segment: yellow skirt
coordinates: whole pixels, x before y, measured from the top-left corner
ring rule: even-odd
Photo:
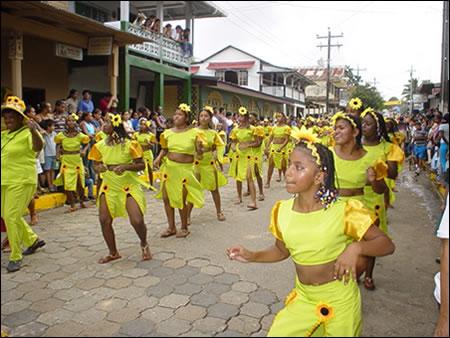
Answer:
[[[213,158],[213,154],[210,152],[203,154],[202,160],[195,160],[194,165],[194,171],[197,176],[203,189],[211,191],[214,191],[220,187],[227,185],[227,180],[223,173],[219,169],[216,163]]]
[[[253,179],[255,175],[255,165],[258,165],[258,174],[262,170],[259,168],[259,161],[262,157],[257,154],[253,148],[247,148],[249,149],[241,150],[237,151],[234,156],[233,163],[230,165],[229,174],[232,177],[237,181],[246,181],[247,177],[247,173],[250,169],[251,178]]]
[[[359,336],[361,331],[361,301],[360,292],[356,282],[352,281],[345,285],[340,281],[334,281],[319,286],[307,285],[301,284],[296,278],[296,287],[286,298],[285,303],[285,307],[276,315],[267,336],[278,337],[324,336]]]
[[[61,156],[61,165],[60,170],[54,182],[55,185],[60,186],[64,185],[64,190],[69,191],[77,191],[77,180],[80,179],[81,184],[83,188],[85,187],[84,176],[84,167],[82,159],[80,154],[67,154]]]
[[[269,160],[273,160],[274,163],[274,167],[280,170],[281,170],[283,161],[285,162],[285,166],[287,167],[288,159],[289,155],[288,150],[288,145],[287,145],[283,148],[281,152],[277,151],[281,148],[282,144],[274,144],[272,143],[269,150]]]
[[[103,179],[99,194],[100,197],[103,193],[105,196],[107,207],[112,218],[121,217],[127,217],[126,204],[127,196],[131,196],[137,203],[143,215],[145,215],[146,207],[146,202],[142,186],[148,187],[148,185],[138,178],[137,172],[125,171],[122,175],[118,175],[111,171],[107,171],[103,173]],[[97,206],[99,207],[101,198],[97,198]]]
[[[379,228],[386,234],[388,234],[387,220],[386,213],[384,197],[384,194],[377,194],[373,191],[371,186],[364,186],[364,203],[366,207],[374,212],[379,219]]]
[[[166,189],[167,195],[169,199],[170,205],[172,208],[183,209],[184,206],[183,201],[183,188],[185,188],[187,192],[186,202],[191,203],[197,208],[203,207],[204,203],[204,198],[202,186],[195,176],[194,171],[194,167],[192,163],[180,163],[167,159],[166,157],[164,166],[161,166],[160,170],[161,174],[161,187],[159,192],[157,193],[156,198],[163,199],[163,189]]]

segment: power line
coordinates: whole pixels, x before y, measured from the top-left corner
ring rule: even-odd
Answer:
[[[317,35],[317,39],[328,39],[328,44],[326,45],[318,45],[319,48],[327,47],[327,73],[326,94],[326,112],[328,115],[329,111],[329,100],[330,80],[330,61],[331,49],[332,47],[336,47],[340,48],[343,44],[331,44],[331,39],[334,38],[338,38],[343,37],[343,32],[339,35],[331,35],[331,32],[329,26],[328,29],[328,35],[326,36],[321,36]]]

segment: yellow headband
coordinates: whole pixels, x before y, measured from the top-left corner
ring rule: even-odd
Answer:
[[[248,112],[246,108],[242,106],[241,106],[238,111],[240,115],[247,115]]]
[[[342,119],[346,120],[352,124],[353,128],[357,128],[357,124],[355,122],[349,115],[342,112],[337,112],[331,119],[334,127],[338,119]]]
[[[14,111],[20,114],[26,119],[28,119],[28,118],[24,113],[26,109],[26,106],[23,100],[16,96],[9,96],[6,100],[5,104],[1,106],[1,110],[9,109]]]
[[[349,107],[353,110],[357,110],[361,108],[362,106],[362,101],[357,96],[356,98],[352,98],[349,102]]]
[[[205,106],[203,109],[203,110],[211,113],[212,114],[214,113],[213,108],[210,106]]]
[[[178,108],[179,109],[184,112],[187,113],[188,113],[192,110],[190,110],[190,106],[184,103],[183,103],[179,105]]]
[[[316,161],[316,163],[321,169],[322,167],[320,156],[317,150],[315,143],[320,143],[320,141],[317,137],[311,130],[306,128],[303,125],[301,129],[294,130],[291,134],[291,135],[295,140],[296,138],[297,144],[303,142],[306,146],[311,152]]]

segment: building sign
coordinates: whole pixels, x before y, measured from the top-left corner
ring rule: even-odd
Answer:
[[[70,46],[65,44],[60,43],[56,43],[56,56],[57,56],[74,60],[81,61],[83,60],[83,52],[82,48]]]
[[[91,37],[90,39],[89,37],[88,48],[88,55],[91,56],[107,55],[111,55],[112,49],[112,37]]]

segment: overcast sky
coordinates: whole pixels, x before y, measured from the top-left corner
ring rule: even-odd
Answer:
[[[326,36],[329,28],[334,36],[343,33],[343,38],[332,39],[333,43],[341,43],[344,47],[332,49],[331,57],[332,65],[349,65],[355,68],[358,66],[366,71],[360,73],[365,81],[373,82],[376,77],[376,86],[386,100],[393,96],[401,97],[404,84],[409,80],[409,70],[412,65],[415,69],[414,78],[436,82],[440,82],[442,27],[442,1],[387,2],[369,1],[353,2],[274,1],[214,1],[213,3],[226,11],[227,18],[199,19],[195,22],[195,42],[194,52],[196,59],[203,59],[228,45],[233,45],[273,64],[283,66],[316,66],[321,58],[326,62],[327,54],[326,48],[318,49],[316,45],[328,43],[326,39],[318,40],[315,35]]]

